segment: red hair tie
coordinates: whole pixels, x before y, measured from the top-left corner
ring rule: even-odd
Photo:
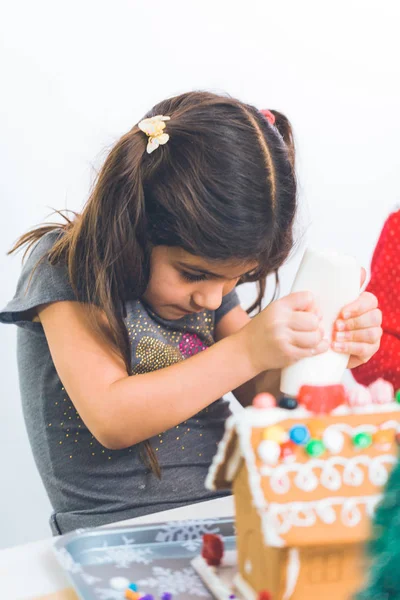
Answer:
[[[275,116],[270,110],[266,109],[262,109],[261,111],[260,109],[261,114],[266,118],[271,125],[274,125],[276,120]]]

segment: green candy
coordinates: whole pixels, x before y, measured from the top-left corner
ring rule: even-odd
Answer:
[[[353,438],[353,444],[357,447],[362,449],[365,448],[369,447],[372,443],[372,438],[371,434],[364,432],[365,433],[360,433],[356,434]]]
[[[395,398],[396,402],[400,403],[400,389],[396,391]]]
[[[322,441],[313,439],[306,444],[305,449],[306,452],[309,456],[314,457],[318,457],[322,455],[325,451],[325,447]]]

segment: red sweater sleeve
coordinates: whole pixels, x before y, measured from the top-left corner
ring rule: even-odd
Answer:
[[[376,295],[383,314],[383,335],[380,348],[376,354],[366,363],[352,370],[355,379],[364,385],[368,385],[380,376],[394,385],[395,390],[400,389],[400,210],[390,215],[385,223],[373,255],[371,266],[371,279],[366,289]]]

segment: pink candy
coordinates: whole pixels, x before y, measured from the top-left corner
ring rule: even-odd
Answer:
[[[380,378],[370,385],[369,388],[372,398],[372,402],[376,404],[386,404],[392,402],[394,398],[394,389],[392,384],[384,379]]]
[[[384,404],[391,403],[394,398],[394,389],[391,383],[384,380],[385,379],[380,378],[373,383],[368,387],[362,385],[358,385],[348,391],[348,405],[355,407],[364,406],[368,404]]]
[[[367,387],[362,385],[358,385],[353,388],[349,390],[347,394],[348,400],[348,405],[355,407],[364,406],[372,403],[372,397],[370,389]]]
[[[271,394],[267,393],[258,393],[254,398],[252,403],[253,407],[261,409],[270,408],[276,407],[276,401],[275,397]]]

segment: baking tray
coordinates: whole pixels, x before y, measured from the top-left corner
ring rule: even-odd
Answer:
[[[78,595],[81,600],[124,600],[124,591],[118,591],[111,586],[111,578],[124,577],[137,584],[140,592],[153,595],[155,600],[159,600],[164,592],[170,592],[173,596],[173,600],[190,600],[209,599],[213,597],[203,584],[191,565],[191,560],[200,553],[203,533],[217,534],[223,537],[225,550],[235,550],[236,545],[235,538],[234,521],[230,518],[174,521],[144,526],[86,529],[64,535],[55,542],[54,549],[59,562],[69,577]]]

